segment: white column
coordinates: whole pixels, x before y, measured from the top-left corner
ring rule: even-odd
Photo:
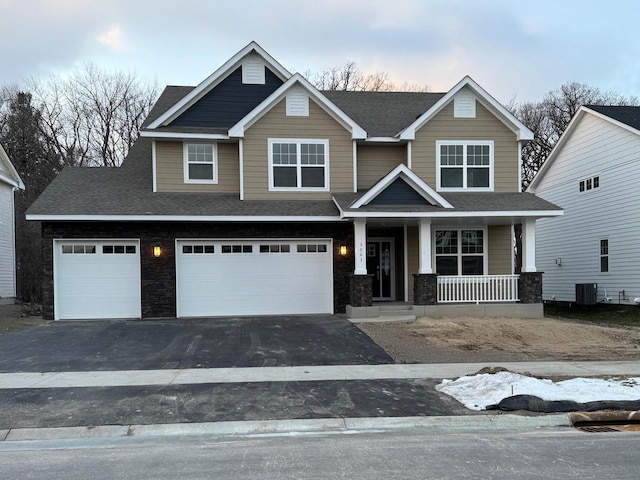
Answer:
[[[362,218],[356,218],[354,221],[354,231],[355,265],[354,275],[367,275],[366,260],[366,246],[367,242],[366,227],[366,219]]]
[[[522,225],[522,272],[536,272],[535,258],[536,254],[535,249],[535,219],[527,219]]]
[[[433,274],[431,248],[431,219],[420,219],[419,226],[419,274]]]

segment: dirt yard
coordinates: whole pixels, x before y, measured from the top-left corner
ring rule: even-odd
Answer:
[[[493,362],[548,360],[568,361],[583,360],[640,360],[640,327],[600,326],[584,322],[546,318],[541,319],[481,318],[460,317],[456,318],[422,318],[413,322],[371,323],[357,324],[361,329],[388,352],[397,361],[402,363]],[[28,306],[4,305],[0,307],[0,335],[51,322],[43,320],[39,309]]]
[[[365,323],[357,325],[400,363],[422,363],[520,361],[640,360],[640,327],[611,327],[594,325],[575,321],[546,318],[539,319],[485,318],[460,317],[456,318],[424,318],[411,322],[385,323]]]

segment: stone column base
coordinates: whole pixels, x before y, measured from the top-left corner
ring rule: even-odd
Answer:
[[[373,275],[367,275],[351,275],[350,280],[350,305],[353,307],[365,307],[372,306],[373,290]]]
[[[519,275],[518,289],[519,299],[521,303],[526,304],[542,303],[542,272],[524,272]]]
[[[437,305],[437,274],[414,274],[414,305]]]

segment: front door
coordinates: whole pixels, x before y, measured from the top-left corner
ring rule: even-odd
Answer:
[[[394,248],[393,239],[377,238],[370,238],[367,242],[367,272],[373,275],[373,300],[395,300],[394,255]]]

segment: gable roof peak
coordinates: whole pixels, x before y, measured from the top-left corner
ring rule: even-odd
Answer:
[[[291,78],[292,74],[263,49],[257,42],[252,41],[239,51],[220,67],[194,88],[179,101],[148,125],[147,129],[153,129],[168,124],[185,111],[205,95],[241,65],[244,58],[251,54],[255,54],[261,57],[269,69],[279,78],[284,82]]]

